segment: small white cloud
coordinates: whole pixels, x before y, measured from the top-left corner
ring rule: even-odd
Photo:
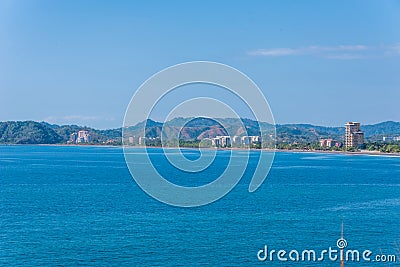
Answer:
[[[256,55],[265,56],[282,56],[293,55],[298,54],[299,51],[295,49],[285,48],[278,48],[274,49],[261,49],[253,51],[251,51],[247,54],[258,56]]]
[[[314,56],[331,59],[341,59],[345,60],[354,59],[359,59],[371,57],[381,57],[387,55],[400,55],[400,44],[396,44],[394,45],[377,47],[364,45],[348,45],[326,46],[310,46],[294,48],[280,47],[282,48],[259,49],[247,52],[248,55],[255,56],[265,56],[269,57],[290,56]]]
[[[369,48],[368,46],[362,45],[340,45],[337,50],[344,51],[361,51],[368,50]]]

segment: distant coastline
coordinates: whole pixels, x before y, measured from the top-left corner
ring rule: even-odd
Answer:
[[[385,152],[375,151],[362,150],[353,152],[347,151],[341,151],[319,150],[290,149],[248,149],[251,151],[267,151],[279,153],[307,153],[330,154],[353,155],[387,156],[393,156],[400,157],[400,153],[389,153]],[[119,148],[121,149],[125,146],[117,145],[110,145],[88,144],[0,144],[0,146],[27,146],[60,147],[71,147],[104,148]],[[150,146],[149,147],[143,146],[126,146],[124,147],[131,149],[142,149],[146,148],[153,149],[158,149],[162,148],[167,149],[185,149],[189,150],[191,149],[196,150],[199,148],[189,147],[172,147]],[[233,151],[247,151],[247,149],[243,148],[201,148],[207,150]]]
[[[228,127],[230,132],[239,136],[245,134],[238,119],[227,118],[223,119],[223,126],[201,118],[183,127],[179,127],[183,118],[176,118],[164,123],[148,120],[126,128],[120,128],[104,130],[99,130],[85,126],[71,125],[58,125],[45,122],[25,121],[12,121],[0,122],[0,145],[47,145],[70,146],[104,146],[117,147],[132,141],[137,147],[144,145],[137,141],[143,137],[143,127],[146,127],[146,146],[158,147],[162,144],[159,137],[162,130],[166,127],[169,132],[178,133],[181,138],[179,146],[183,148],[198,147],[200,140],[221,135],[227,135],[223,127]],[[400,122],[388,121],[371,125],[362,125],[362,129],[365,134],[366,151],[359,151],[355,150],[347,151],[341,147],[333,147],[326,149],[320,145],[320,140],[328,138],[333,139],[340,143],[344,144],[345,127],[329,127],[306,124],[278,124],[274,127],[266,124],[262,127],[271,132],[259,133],[259,125],[263,123],[244,118],[242,122],[246,127],[247,135],[259,135],[262,141],[268,142],[268,133],[276,133],[275,139],[269,141],[276,144],[276,151],[299,152],[335,153],[383,155],[387,152],[391,155],[398,154],[400,150],[400,141],[396,141],[400,136]],[[170,142],[166,142],[167,147],[175,145]],[[261,147],[269,147],[265,142]],[[391,141],[387,142],[388,137],[392,137]]]

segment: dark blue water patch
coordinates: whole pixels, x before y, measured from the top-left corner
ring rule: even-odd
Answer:
[[[217,151],[217,156],[208,167],[201,171],[195,172],[187,171],[173,165],[167,157],[163,150],[159,148],[151,148],[146,150],[152,152],[148,154],[154,167],[161,176],[171,182],[181,186],[192,186],[192,187],[204,185],[210,183],[218,178],[225,170],[229,166],[231,151],[227,150],[223,150]],[[189,159],[188,164],[196,164],[195,160],[198,159],[197,150],[193,149],[184,149],[180,150],[178,149],[175,151],[166,151],[172,158],[182,151],[184,158]]]

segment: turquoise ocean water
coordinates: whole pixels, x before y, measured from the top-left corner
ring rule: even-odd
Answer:
[[[400,234],[400,157],[371,156],[309,153],[276,153],[274,164],[268,177],[260,188],[255,193],[248,193],[247,188],[255,166],[258,152],[252,152],[247,172],[235,189],[219,201],[198,208],[177,208],[158,202],[143,192],[132,179],[125,163],[122,148],[97,147],[12,146],[0,146],[0,265],[10,266],[55,265],[69,266],[80,265],[121,266],[339,266],[339,262],[288,262],[270,261],[262,262],[257,259],[257,252],[266,245],[271,249],[299,250],[312,249],[319,251],[335,246],[340,235],[342,218],[345,226],[345,236],[349,248],[362,250],[369,249],[375,254],[396,254],[399,259]],[[167,163],[160,149],[150,149],[151,156],[156,165],[177,184],[192,186],[208,183],[218,174],[231,156],[239,155],[240,151],[219,151],[214,165],[205,174],[194,177],[175,171]],[[346,266],[398,266],[400,259],[395,263],[346,263]],[[198,150],[183,150],[187,158],[198,158]]]

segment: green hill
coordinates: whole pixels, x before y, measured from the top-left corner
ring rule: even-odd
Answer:
[[[71,134],[80,130],[87,130],[91,136],[92,140],[92,143],[97,144],[105,143],[111,140],[116,144],[120,144],[122,132],[121,129],[98,130],[88,127],[83,127],[75,125],[63,125],[61,126],[44,122],[26,121],[8,121],[6,122],[0,122],[0,143],[7,144],[65,144],[69,139]]]
[[[5,122],[0,122],[0,143],[13,144],[53,144],[62,142],[63,138],[52,129],[45,124],[32,121],[9,121]]]

